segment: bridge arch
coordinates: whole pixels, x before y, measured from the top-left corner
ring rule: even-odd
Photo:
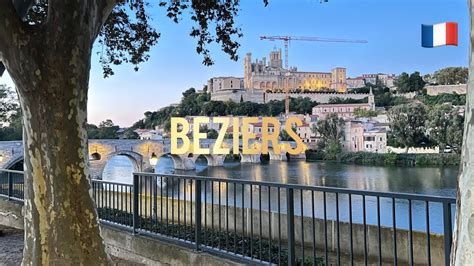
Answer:
[[[24,157],[22,154],[11,159],[6,163],[4,164],[2,168],[12,170],[23,170]]]
[[[214,161],[214,157],[212,155],[208,154],[201,154],[194,156],[194,163],[196,163],[196,161],[200,158],[205,158],[207,162],[208,167],[209,166],[213,166],[215,165]]]
[[[183,158],[180,156],[175,154],[167,153],[168,154],[163,154],[168,156],[172,159],[174,166],[175,169],[185,169],[184,166]]]
[[[105,166],[109,160],[116,156],[124,156],[126,157],[132,162],[134,169],[135,172],[139,172],[143,170],[142,168],[143,164],[143,157],[142,155],[138,153],[133,151],[121,150],[122,151],[118,151],[108,154],[105,159],[104,168]]]

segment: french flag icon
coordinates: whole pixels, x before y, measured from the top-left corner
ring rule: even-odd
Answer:
[[[458,24],[455,22],[447,22],[443,23],[440,23],[432,25],[422,25],[422,47],[430,48],[434,47],[450,45],[454,46],[458,46]]]

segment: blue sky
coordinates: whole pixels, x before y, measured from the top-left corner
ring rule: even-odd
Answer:
[[[236,23],[242,28],[244,36],[240,41],[241,45],[239,52],[241,60],[247,52],[252,52],[253,58],[265,56],[274,48],[283,48],[283,42],[259,41],[259,35],[281,35],[312,36],[333,38],[366,39],[368,44],[303,42],[291,42],[289,52],[289,64],[303,71],[327,71],[336,66],[346,67],[350,77],[366,73],[379,72],[394,73],[418,71],[422,73],[429,73],[446,66],[468,66],[469,21],[467,0],[332,0],[322,4],[314,0],[270,0],[270,4],[265,8],[260,0],[242,0],[241,10]],[[94,55],[91,73],[89,100],[89,121],[97,124],[101,121],[109,118],[121,126],[129,126],[142,117],[145,111],[158,109],[169,104],[179,102],[182,92],[191,86],[200,90],[210,77],[228,75],[243,76],[243,61],[234,62],[215,45],[210,48],[216,64],[210,67],[201,65],[202,57],[195,52],[195,40],[188,35],[192,24],[186,18],[179,24],[174,24],[160,11],[154,11],[152,24],[162,33],[159,42],[152,50],[150,62],[140,65],[140,72],[134,72],[131,65],[121,66],[115,69],[116,75],[111,78],[103,79],[98,57]],[[459,22],[459,47],[421,48],[421,24],[432,24],[447,21]],[[7,74],[0,82],[13,86]]]

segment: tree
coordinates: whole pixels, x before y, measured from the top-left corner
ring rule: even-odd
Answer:
[[[397,88],[397,92],[403,93],[411,91],[410,90],[409,85],[409,74],[405,72],[403,72],[394,80],[394,84]]]
[[[401,146],[406,148],[407,152],[409,147],[418,146],[425,138],[425,123],[427,118],[427,114],[425,106],[421,104],[413,103],[395,106],[390,110],[388,116],[390,124],[391,134],[395,139],[397,143],[401,144]]]
[[[19,106],[18,102],[11,88],[10,88],[5,85],[0,85],[0,127],[3,125],[9,124],[11,121],[12,116],[16,113],[17,113]]]
[[[438,84],[447,85],[462,84],[466,84],[468,79],[468,68],[462,67],[449,67],[438,70],[434,74],[434,78]]]
[[[438,143],[440,150],[444,151],[445,148],[448,144],[456,153],[460,150],[462,142],[463,127],[464,117],[459,114],[456,108],[455,108],[450,104],[443,104],[441,105],[437,105],[432,108],[431,109],[428,114],[428,121],[427,128],[429,133],[429,137]]]
[[[313,129],[313,132],[318,133],[324,141],[325,140],[339,140],[343,137],[344,131],[344,121],[343,119],[338,117],[339,116],[335,113],[331,113],[327,115],[325,119],[322,119],[318,121],[316,125]]]
[[[138,71],[138,64],[148,60],[150,47],[156,44],[159,34],[150,26],[148,12],[152,6],[145,0],[125,1],[107,0],[56,1],[42,0],[2,0],[0,4],[0,58],[17,87],[23,115],[25,157],[25,243],[23,264],[56,264],[60,265],[77,264],[106,264],[107,258],[103,242],[100,236],[97,215],[90,192],[86,130],[87,108],[87,97],[93,44],[97,41],[105,50],[100,59],[106,77],[113,74],[113,66],[123,63],[132,63]],[[239,10],[239,1],[232,0],[218,1],[193,1],[188,2],[178,1],[160,1],[159,4],[173,21],[178,22],[183,14],[191,13],[190,18],[194,25],[189,35],[197,38],[197,52],[203,55],[203,63],[209,65],[213,63],[207,46],[212,42],[218,42],[234,61],[238,59],[237,52],[239,45],[234,38],[242,36],[239,28],[235,27],[234,18]]]
[[[217,139],[219,133],[214,129],[208,129],[207,132],[207,138],[210,139]]]
[[[327,159],[335,159],[342,149],[341,140],[344,135],[344,120],[338,117],[337,113],[329,113],[326,118],[318,121],[316,125],[312,128],[313,132],[318,134],[321,136],[321,140],[317,143],[319,147],[324,147],[325,157]]]
[[[402,73],[395,79],[394,84],[397,88],[397,92],[403,93],[412,92],[416,92],[422,90],[424,86],[426,83],[423,79],[418,71],[416,71],[409,75],[408,73],[404,72]]]
[[[423,79],[418,71],[416,71],[410,75],[409,80],[410,91],[414,91],[416,92],[421,91],[426,83]]]
[[[0,140],[2,141],[21,140],[22,138],[21,111],[17,99],[12,89],[4,85],[0,85]]]
[[[124,137],[127,139],[139,139],[139,135],[135,132],[133,128],[129,128],[127,129],[126,129],[124,133]]]
[[[474,185],[474,156],[471,154],[474,148],[474,121],[473,117],[474,91],[474,42],[472,38],[474,35],[474,7],[471,0],[468,3],[470,18],[470,49],[469,68],[468,91],[466,103],[465,119],[460,171],[458,179],[457,199],[456,206],[457,206],[453,244],[451,252],[451,265],[467,265],[472,263],[472,257],[474,254],[474,246],[472,243],[472,234],[474,210],[474,200],[472,196]]]

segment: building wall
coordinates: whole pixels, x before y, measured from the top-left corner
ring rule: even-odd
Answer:
[[[316,101],[320,103],[328,103],[331,98],[350,99],[363,99],[369,96],[369,94],[364,94],[344,93],[289,93],[290,98],[296,98],[300,97],[305,98],[309,98],[313,101]],[[272,100],[284,100],[285,98],[285,93],[265,93],[265,102],[268,102]]]
[[[330,105],[318,105],[312,108],[312,115],[316,115],[322,118],[326,116],[331,113],[336,113],[340,117],[344,118],[345,119],[354,118],[354,112],[356,109],[360,109],[371,110],[371,106],[368,104],[340,104],[334,105],[328,104]]]
[[[236,90],[223,90],[211,93],[211,100],[216,101],[231,101],[235,102],[248,101],[258,103],[264,103],[264,92],[261,90],[245,90],[239,89],[241,90],[234,89]]]
[[[368,152],[381,153],[386,153],[387,151],[387,136],[386,132],[377,132],[373,133],[369,132],[364,134],[364,151]]]
[[[453,93],[462,94],[466,94],[467,90],[467,84],[460,84],[456,85],[443,85],[429,86],[425,86],[428,95],[435,96],[443,93],[447,93],[451,94]]]
[[[244,86],[244,81],[242,78],[232,77],[214,77],[216,78],[211,78],[208,82],[208,88],[211,93],[213,92],[217,92],[222,90],[231,89],[242,89]]]
[[[343,143],[342,144],[342,148],[347,151],[354,152],[363,151],[364,149],[364,126],[360,123],[355,123],[351,121],[347,121],[345,124],[344,135]]]

